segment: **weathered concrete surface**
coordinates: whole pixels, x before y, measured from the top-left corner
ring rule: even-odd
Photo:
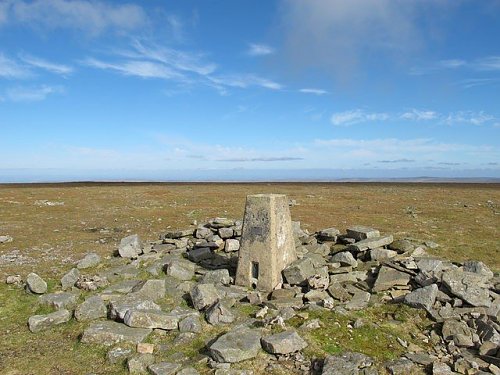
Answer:
[[[253,286],[260,290],[272,290],[282,282],[281,271],[296,259],[294,240],[288,201],[286,195],[272,194],[260,194],[247,196],[236,278],[236,285]]]

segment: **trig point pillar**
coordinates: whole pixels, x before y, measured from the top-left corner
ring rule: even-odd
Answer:
[[[288,201],[285,195],[277,194],[259,194],[247,196],[236,277],[236,284],[261,290],[270,291],[277,287],[282,281],[281,271],[296,259],[295,247]]]

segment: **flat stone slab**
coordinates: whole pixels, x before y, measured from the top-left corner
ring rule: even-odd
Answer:
[[[153,364],[148,367],[149,373],[153,375],[174,375],[176,372],[181,366],[180,364],[174,363],[165,362],[161,362],[159,363]]]
[[[28,325],[31,332],[35,333],[40,331],[45,330],[57,325],[68,322],[71,318],[71,312],[65,309],[62,309],[55,312],[45,315],[35,315],[30,317],[28,321]]]
[[[353,375],[360,374],[363,369],[372,366],[373,360],[369,357],[363,354],[354,352],[347,352],[339,355],[335,355],[327,356],[325,360],[323,368],[322,375]]]
[[[299,336],[296,331],[287,331],[265,337],[261,339],[261,342],[263,349],[272,354],[286,354],[293,353],[299,351],[303,349],[309,344]]]
[[[256,357],[261,347],[260,338],[261,340],[261,335],[259,331],[247,329],[240,329],[228,332],[220,337],[210,346],[209,351],[212,358],[218,362],[231,363],[239,362]]]
[[[126,343],[137,344],[145,340],[146,338],[152,331],[151,329],[139,328],[132,328],[120,323],[109,321],[104,321],[102,322],[97,322],[90,325],[84,332],[81,339],[83,343],[97,344],[109,346],[119,343]]]
[[[412,307],[426,309],[428,312],[432,307],[436,299],[438,292],[438,287],[435,283],[430,285],[422,288],[416,289],[410,293],[405,296],[404,301],[406,304]]]
[[[377,230],[366,226],[358,225],[357,226],[353,226],[347,229],[347,236],[351,238],[353,238],[358,241],[362,241],[362,240],[380,237],[380,232]]]
[[[406,273],[398,271],[392,268],[386,266],[382,266],[379,271],[379,273],[372,289],[375,292],[384,291],[396,286],[406,286],[410,280],[410,275]]]
[[[67,293],[63,292],[64,293],[53,293],[47,294],[40,296],[38,301],[42,305],[50,306],[56,309],[71,309],[75,307],[77,303],[78,299],[78,294],[71,293]]]
[[[485,278],[480,274],[458,270],[452,270],[454,271],[445,272],[442,277],[443,284],[449,289],[451,293],[473,306],[480,307],[491,307],[491,302],[489,298],[489,293],[488,289],[484,287]]]
[[[393,241],[393,235],[388,235],[390,236],[378,237],[368,238],[355,243],[348,246],[348,250],[357,252],[364,251],[381,247],[391,244]]]
[[[137,328],[147,328],[156,329],[173,330],[178,328],[178,324],[179,320],[176,316],[170,315],[162,311],[156,310],[136,310],[132,309],[128,310],[124,317],[124,322],[127,326]]]
[[[115,301],[111,301],[110,306],[110,319],[116,319],[123,320],[127,311],[131,309],[157,310],[161,310],[161,307],[152,301],[143,299],[131,298],[126,298]]]

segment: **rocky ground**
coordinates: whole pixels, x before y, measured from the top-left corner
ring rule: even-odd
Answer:
[[[82,329],[74,339],[76,346],[105,348],[106,364],[117,373],[186,374],[208,373],[223,374],[384,374],[500,374],[500,279],[483,262],[469,261],[460,264],[428,255],[439,244],[410,238],[394,240],[393,236],[362,226],[350,226],[344,234],[332,227],[310,234],[294,221],[295,245],[300,258],[283,271],[283,286],[270,294],[235,286],[234,281],[242,222],[223,218],[218,218],[184,229],[163,233],[159,240],[151,241],[132,235],[123,238],[114,255],[106,258],[91,252],[69,268],[58,284],[48,284],[36,273],[8,276],[6,282],[20,295],[26,293],[36,295],[43,312],[29,317],[25,329],[40,336],[76,321]],[[343,350],[351,347],[363,350]]]

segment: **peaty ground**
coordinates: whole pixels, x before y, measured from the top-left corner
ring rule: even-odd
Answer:
[[[7,275],[20,274],[24,279],[30,271],[37,272],[49,282],[49,289],[80,259],[89,252],[95,252],[104,257],[111,256],[121,238],[137,232],[144,240],[153,240],[168,229],[189,227],[193,221],[203,222],[212,217],[221,216],[239,219],[243,216],[246,195],[257,193],[283,193],[298,203],[291,208],[292,219],[300,221],[310,232],[333,226],[343,231],[351,225],[360,224],[377,228],[384,234],[393,234],[396,239],[410,237],[438,243],[439,248],[428,250],[437,256],[455,261],[471,259],[483,261],[493,270],[500,271],[500,184],[403,184],[381,183],[287,183],[257,184],[67,184],[45,185],[0,185],[0,235],[12,236],[14,241],[0,245],[0,276],[3,281]],[[36,298],[1,282],[0,291],[0,372],[10,374],[53,374],[114,373],[117,366],[107,367],[102,349],[82,346],[77,339],[82,329],[76,321],[36,335],[29,333],[25,324],[30,315],[44,312],[36,305]],[[310,346],[328,352],[320,337]],[[393,354],[389,351],[372,354],[380,359],[389,358]],[[40,200],[65,203],[55,206],[40,204]],[[381,314],[382,318],[388,312],[373,310],[372,314]],[[361,341],[358,347],[351,348],[363,351],[363,345],[369,346]]]

